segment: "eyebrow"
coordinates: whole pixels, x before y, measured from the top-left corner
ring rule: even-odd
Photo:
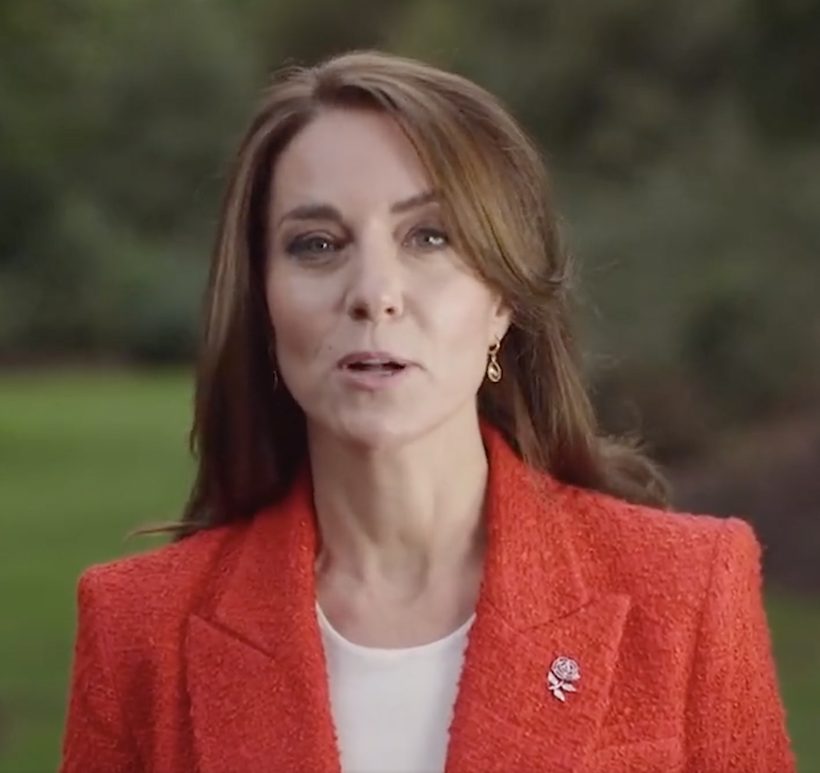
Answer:
[[[341,223],[344,219],[338,209],[332,205],[321,203],[299,205],[285,213],[278,221],[277,228],[286,220],[290,219],[301,220],[329,220]],[[391,205],[390,210],[391,214],[401,214],[429,203],[439,200],[439,193],[434,190],[427,190]]]

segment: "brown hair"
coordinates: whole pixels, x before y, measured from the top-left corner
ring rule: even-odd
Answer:
[[[455,246],[487,284],[498,291],[512,311],[512,322],[499,354],[505,377],[498,383],[484,383],[478,393],[479,413],[496,426],[526,462],[566,482],[609,493],[626,500],[665,505],[667,488],[657,468],[629,441],[601,437],[582,378],[571,327],[570,258],[561,245],[544,166],[535,145],[496,98],[469,80],[416,61],[376,52],[350,52],[309,68],[289,67],[275,76],[238,150],[224,202],[205,300],[205,321],[196,377],[195,415],[190,437],[191,449],[198,458],[197,475],[178,530],[180,535],[248,516],[285,493],[306,453],[305,417],[283,383],[275,386],[270,351],[272,332],[263,291],[268,199],[274,162],[290,139],[324,108],[343,107],[383,110],[397,121],[415,147],[441,197],[445,219]]]

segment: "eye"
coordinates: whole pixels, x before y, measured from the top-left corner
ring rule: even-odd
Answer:
[[[449,240],[446,234],[439,229],[427,227],[421,227],[413,231],[410,235],[409,240],[412,245],[423,250],[435,250],[442,249],[449,246]]]
[[[311,259],[319,259],[332,254],[338,250],[340,246],[332,237],[320,234],[309,234],[296,237],[289,242],[286,249],[288,253],[296,257]]]

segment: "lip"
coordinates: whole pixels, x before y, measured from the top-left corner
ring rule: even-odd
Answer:
[[[414,365],[414,363],[387,351],[357,351],[348,354],[341,358],[336,365],[340,368],[345,368],[351,363],[364,360],[381,360],[394,362],[401,365],[406,366]]]
[[[416,363],[410,361],[386,351],[357,351],[346,355],[338,361],[338,369],[345,383],[352,388],[372,392],[393,388],[401,384],[415,368]],[[375,359],[394,362],[405,366],[399,370],[370,371],[362,370],[357,370],[347,367],[351,363],[368,359]]]
[[[339,368],[339,373],[344,384],[351,388],[368,392],[375,392],[395,388],[411,376],[414,368],[407,366],[400,370],[376,372],[358,371],[347,368]]]

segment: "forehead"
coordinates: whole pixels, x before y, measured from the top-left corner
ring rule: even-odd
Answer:
[[[412,144],[394,119],[385,113],[376,110],[335,108],[323,111],[296,135],[285,148],[274,165],[271,206],[274,212],[299,204],[321,201],[343,206],[390,204],[410,197],[430,188],[430,179]]]

